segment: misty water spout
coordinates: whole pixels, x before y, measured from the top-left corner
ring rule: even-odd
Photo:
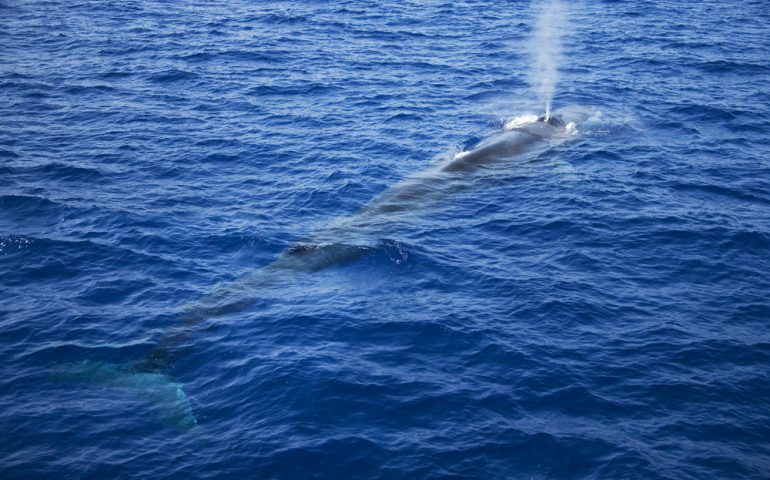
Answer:
[[[547,0],[538,6],[538,14],[534,32],[530,46],[533,63],[530,81],[533,89],[537,95],[540,106],[544,108],[546,119],[550,119],[552,102],[559,73],[559,66],[562,55],[562,36],[567,26],[567,14],[565,5],[560,0]]]

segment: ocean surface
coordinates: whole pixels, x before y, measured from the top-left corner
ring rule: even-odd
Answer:
[[[544,6],[527,2],[363,1],[0,1],[0,479],[66,478],[453,479],[647,478],[651,479],[770,478],[770,7],[766,1],[585,1],[566,4],[552,108],[558,112],[590,112],[566,141],[545,142],[539,150],[447,180],[366,223],[371,202],[501,130],[512,117],[543,112],[532,85],[535,26]],[[321,251],[323,263],[280,269],[275,265],[312,259]]]

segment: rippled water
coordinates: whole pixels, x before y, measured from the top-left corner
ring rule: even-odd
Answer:
[[[537,9],[527,3],[483,2],[147,2],[6,1],[0,4],[0,432],[0,475],[4,478],[638,478],[767,478],[770,466],[770,163],[769,11],[766,2],[587,1],[571,5],[554,108],[593,111],[573,139],[448,182],[439,191],[366,226],[345,220],[389,187],[478,143],[516,115],[539,112],[528,81],[532,60],[527,48]],[[339,247],[329,264],[263,279],[275,258],[297,258],[326,244]],[[189,305],[218,293],[237,295],[240,305],[189,322]],[[167,363],[143,370],[137,366],[161,345]]]

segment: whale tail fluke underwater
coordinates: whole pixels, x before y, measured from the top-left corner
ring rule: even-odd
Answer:
[[[144,372],[135,369],[132,364],[122,365],[104,362],[86,360],[79,362],[59,365],[52,373],[52,378],[56,380],[106,386],[129,391],[139,399],[147,402],[156,409],[162,422],[181,429],[187,429],[195,427],[198,423],[188,397],[180,384],[173,380],[169,375],[159,372]]]

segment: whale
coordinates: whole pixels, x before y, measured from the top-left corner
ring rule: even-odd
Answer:
[[[192,428],[198,424],[190,401],[180,384],[167,373],[179,356],[199,325],[208,320],[245,309],[255,303],[260,289],[288,280],[299,274],[308,274],[355,261],[377,248],[377,244],[363,242],[361,233],[386,225],[389,218],[439,201],[469,185],[464,180],[478,171],[496,164],[509,163],[535,151],[537,147],[548,148],[575,135],[575,123],[555,115],[525,116],[507,124],[503,129],[489,136],[468,150],[455,153],[427,169],[410,176],[375,197],[351,215],[336,219],[317,232],[313,232],[289,246],[271,262],[234,281],[222,284],[182,311],[177,322],[167,330],[141,359],[123,364],[89,361],[66,365],[59,373],[59,378],[110,385],[135,391],[159,405],[159,411],[166,412],[166,421],[180,428]]]

